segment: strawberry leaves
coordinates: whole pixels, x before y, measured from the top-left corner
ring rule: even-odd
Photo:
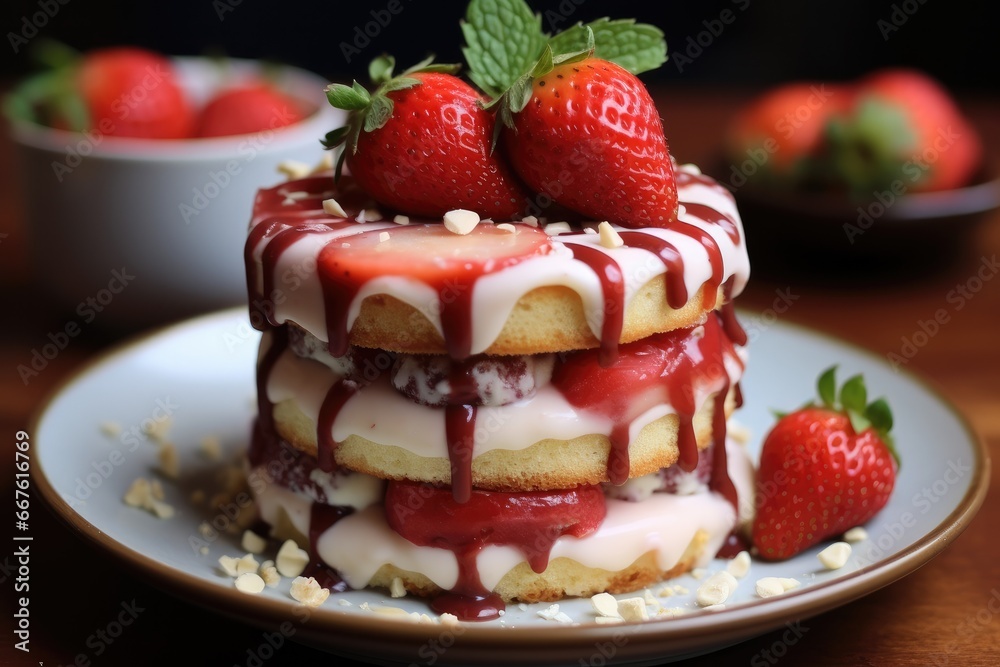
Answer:
[[[898,468],[901,462],[889,432],[893,425],[892,413],[885,399],[880,398],[868,403],[867,389],[862,375],[858,374],[845,381],[838,393],[836,382],[836,366],[832,366],[821,374],[817,383],[817,388],[822,405],[829,409],[843,412],[847,415],[855,432],[859,434],[870,428],[884,441]]]
[[[400,76],[392,76],[396,61],[391,55],[381,55],[369,64],[369,77],[377,87],[373,94],[355,80],[350,86],[334,83],[325,88],[326,97],[332,106],[349,112],[347,125],[329,132],[321,142],[325,149],[333,149],[341,145],[346,145],[346,150],[342,151],[336,166],[336,177],[339,181],[347,151],[356,152],[359,137],[362,131],[372,132],[383,127],[392,115],[394,102],[387,94],[420,85],[421,80],[408,75],[429,72],[453,74],[461,68],[456,64],[433,64],[433,55],[407,69]]]

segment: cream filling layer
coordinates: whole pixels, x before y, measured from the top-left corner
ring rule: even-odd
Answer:
[[[444,410],[418,404],[401,394],[393,387],[388,372],[383,374],[355,393],[345,404],[334,422],[331,435],[334,442],[342,442],[352,435],[358,435],[376,443],[401,447],[418,456],[436,458],[448,458]],[[568,440],[592,434],[611,435],[613,421],[605,416],[574,407],[552,384],[543,384],[532,397],[502,406],[482,407],[478,410],[472,458],[493,450],[521,450],[545,439]],[[286,349],[273,368],[267,383],[267,398],[274,404],[292,400],[304,415],[317,424],[324,399],[330,388],[340,378],[326,365],[313,359],[302,359]],[[629,427],[630,441],[637,437],[644,427],[663,416],[676,413],[675,408],[666,401],[650,408],[633,420]],[[721,389],[723,383],[721,379],[695,385],[696,408],[700,409],[712,394]],[[744,365],[738,359],[727,359],[726,364],[730,384],[738,382]],[[266,336],[262,345],[269,344],[270,337]]]
[[[704,565],[714,556],[736,523],[736,513],[730,504],[718,494],[708,492],[685,496],[657,493],[639,503],[607,498],[607,515],[598,530],[583,538],[564,536],[555,540],[549,558],[569,558],[586,567],[615,571],[624,569],[647,552],[655,551],[658,567],[664,571],[674,567],[698,532],[705,531],[709,539],[696,565]],[[338,572],[352,588],[364,588],[383,564],[421,573],[445,591],[454,588],[458,579],[458,563],[453,552],[446,549],[414,545],[390,528],[385,520],[383,506],[377,504],[343,518],[320,535],[315,546],[319,557]],[[309,535],[310,499],[270,484],[256,495],[263,517],[278,516],[283,510],[302,534]],[[526,560],[517,548],[502,546],[487,546],[478,555],[477,566],[482,584],[492,590],[510,570]],[[739,490],[753,486],[752,466],[743,447],[730,441],[727,445],[730,475]]]

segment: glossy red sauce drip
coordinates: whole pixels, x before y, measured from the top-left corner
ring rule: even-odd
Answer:
[[[342,579],[337,571],[325,564],[318,554],[316,546],[323,533],[343,518],[353,513],[353,508],[349,507],[328,505],[313,501],[310,510],[309,534],[308,536],[310,561],[301,576],[315,578],[320,586],[328,589],[332,592],[342,592],[351,589]]]
[[[673,244],[652,234],[637,232],[619,232],[626,246],[640,248],[653,253],[661,260],[666,268],[665,278],[666,288],[666,299],[669,306],[674,309],[679,309],[685,305],[689,296],[684,280],[684,264],[683,257]]]
[[[732,299],[733,283],[733,278],[729,278],[724,287],[724,302],[719,312],[726,335],[736,344],[742,346],[746,345],[748,341],[748,336],[738,320],[735,311],[735,306]]]
[[[717,225],[723,229],[734,243],[739,243],[740,239],[739,227],[733,218],[705,204],[693,202],[680,202],[686,209],[690,213],[709,223]]]
[[[338,415],[346,403],[357,391],[359,387],[357,383],[346,379],[342,379],[335,382],[330,388],[323,401],[318,418],[317,433],[317,459],[319,468],[326,472],[333,472],[336,468],[334,452],[336,444],[333,438],[333,427]]]
[[[705,283],[703,287],[702,307],[706,310],[714,309],[718,298],[718,289],[722,285],[724,274],[723,257],[717,242],[708,232],[695,225],[680,220],[675,230],[699,242],[705,250],[711,267],[711,276]]]
[[[413,544],[448,549],[456,555],[459,573],[455,587],[433,600],[432,607],[439,613],[452,613],[464,620],[486,620],[496,617],[504,607],[502,600],[485,588],[478,573],[477,556],[488,545],[512,546],[520,550],[535,573],[542,573],[547,568],[552,546],[563,534],[582,538],[599,528],[606,514],[604,493],[599,486],[585,486],[570,490],[511,493],[474,490],[467,502],[457,502],[450,489],[405,481],[391,481],[388,486],[385,502],[386,519],[391,528]]]
[[[472,462],[474,451],[474,438],[477,410],[476,406],[461,404],[445,406],[445,419],[447,448],[450,464],[452,491],[456,502],[463,503],[469,500],[472,490]]]
[[[567,244],[575,258],[590,267],[600,281],[603,299],[603,317],[600,341],[600,362],[604,367],[614,364],[618,356],[618,348],[624,321],[625,299],[625,287],[623,275],[617,262],[605,253],[593,247],[580,244]]]
[[[621,346],[618,363],[608,369],[600,366],[593,350],[570,353],[554,370],[552,382],[573,406],[604,415],[612,421],[607,475],[610,482],[620,484],[629,478],[628,429],[633,420],[650,408],[665,403],[672,405],[679,418],[678,446],[679,454],[678,466],[685,471],[695,470],[699,455],[692,420],[696,412],[695,389],[709,382],[723,383],[723,400],[729,384],[725,363],[726,358],[738,360],[733,344],[726,336],[718,316],[711,314],[707,319],[699,336],[689,329],[659,334]],[[723,411],[720,423],[713,424],[714,437],[725,439],[725,420]],[[719,475],[729,475],[722,465]]]
[[[286,326],[271,329],[271,344],[259,362],[256,377],[256,384],[258,411],[258,418],[261,428],[267,431],[273,431],[273,405],[268,397],[267,386],[272,370],[282,354],[288,347],[288,331]]]

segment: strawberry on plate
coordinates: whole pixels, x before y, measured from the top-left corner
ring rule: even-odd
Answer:
[[[757,482],[759,493],[758,507],[753,526],[753,543],[763,560],[781,560],[789,558],[812,546],[868,521],[886,505],[894,487],[899,463],[889,431],[892,425],[891,413],[883,398],[869,404],[862,376],[853,376],[837,393],[834,366],[821,375],[818,385],[821,405],[811,404],[781,417],[766,437],[761,451]]]
[[[247,134],[288,126],[304,119],[307,114],[302,102],[266,82],[258,81],[219,91],[206,105],[199,115],[198,137],[214,137]]]
[[[490,150],[495,118],[482,106],[483,98],[476,90],[453,74],[458,66],[432,65],[426,61],[394,77],[392,57],[375,59],[370,68],[371,79],[380,86],[371,94],[356,82],[351,86],[335,83],[326,89],[332,106],[350,111],[348,125],[328,134],[326,144],[330,148],[345,143],[342,159],[358,183],[382,204],[405,213],[439,218],[450,209],[474,210],[483,218],[516,219],[530,197],[505,162]]]

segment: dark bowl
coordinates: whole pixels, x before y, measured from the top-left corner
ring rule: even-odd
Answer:
[[[972,229],[1000,207],[1000,176],[983,171],[968,186],[946,191],[909,193],[902,187],[877,193],[868,199],[854,199],[845,194],[796,192],[759,187],[749,183],[733,190],[743,221],[749,250],[755,270],[777,275],[803,269],[815,272],[841,271],[848,267],[859,270],[933,269],[959,254]]]

